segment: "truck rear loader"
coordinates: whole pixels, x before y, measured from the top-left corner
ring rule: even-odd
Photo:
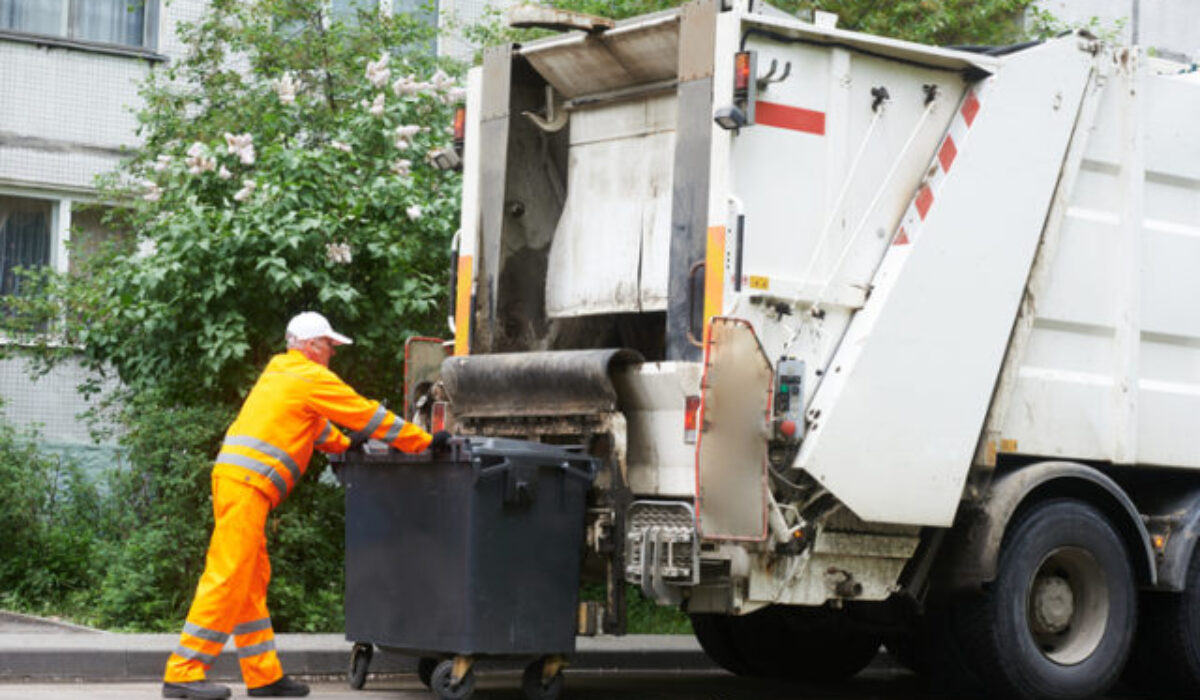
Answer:
[[[586,573],[607,582],[605,599],[581,606],[581,626],[622,634],[626,582],[660,604],[682,607],[708,655],[735,674],[830,680],[860,671],[883,643],[910,667],[1016,698],[1082,698],[1102,695],[1123,673],[1163,694],[1200,695],[1200,440],[1200,229],[1200,80],[1193,70],[1079,33],[1017,46],[938,48],[840,30],[831,21],[808,23],[747,0],[702,0],[617,24],[555,12],[550,24],[579,30],[489,50],[469,76],[463,151],[463,214],[453,273],[453,355],[444,358],[437,343],[410,346],[409,397],[422,419],[458,432],[583,446],[604,462],[588,500]]]

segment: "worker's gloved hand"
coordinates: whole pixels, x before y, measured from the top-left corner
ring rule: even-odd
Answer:
[[[443,452],[447,450],[449,446],[448,444],[451,437],[452,437],[450,433],[444,430],[440,430],[433,434],[429,449],[433,452]]]
[[[364,446],[368,440],[367,436],[357,435],[352,435],[350,438],[350,443],[346,451],[349,453],[352,452],[362,452]]]

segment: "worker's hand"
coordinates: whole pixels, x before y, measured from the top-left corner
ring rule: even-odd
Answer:
[[[429,449],[433,452],[445,452],[448,448],[448,443],[452,435],[444,429],[433,434]]]
[[[358,434],[350,436],[350,443],[346,451],[349,453],[363,452],[363,447],[368,440],[368,438]]]

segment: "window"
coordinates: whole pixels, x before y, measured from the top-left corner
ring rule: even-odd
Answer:
[[[0,196],[0,295],[20,294],[21,280],[17,273],[17,268],[32,268],[50,264],[52,207],[53,203],[49,201]]]
[[[46,35],[85,41],[151,48],[155,42],[157,0],[0,0],[0,30]]]

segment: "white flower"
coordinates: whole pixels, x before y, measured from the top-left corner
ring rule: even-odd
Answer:
[[[144,200],[152,202],[157,202],[161,199],[162,191],[156,182],[149,180],[143,180],[142,183],[143,187],[147,190],[143,197]]]
[[[385,110],[385,94],[380,92],[371,104],[369,110],[371,114],[377,117],[383,117]]]
[[[244,202],[248,200],[254,192],[256,188],[256,183],[251,180],[246,180],[242,182],[242,187],[233,197],[235,201]]]
[[[390,69],[387,68],[390,56],[385,51],[378,61],[368,62],[366,69],[366,76],[373,86],[377,88],[382,87],[387,84],[390,77]]]
[[[252,135],[248,133],[237,135],[226,132],[224,136],[227,146],[228,153],[235,154],[239,157],[241,163],[247,165],[255,163],[255,152]]]
[[[459,87],[452,87],[447,91],[446,96],[450,103],[460,103],[466,100],[466,89]]]
[[[156,172],[161,172],[167,168],[172,160],[171,155],[159,155],[151,166]]]
[[[406,209],[406,213],[409,219],[413,221],[420,219],[422,215],[422,211],[419,205],[412,205]]]
[[[409,139],[421,131],[421,127],[418,125],[401,125],[395,128],[395,135],[397,139]]]
[[[353,149],[349,144],[336,140],[332,140],[329,145],[333,148],[346,153],[352,153]]]
[[[196,175],[216,169],[216,161],[208,155],[206,146],[199,142],[195,142],[187,151],[188,156],[185,160],[190,174]]]
[[[352,255],[350,247],[348,243],[343,242],[341,243],[330,243],[326,244],[326,255],[329,262],[336,264],[349,264],[352,260]]]
[[[392,88],[394,92],[397,96],[412,95],[428,90],[434,87],[431,83],[419,82],[415,81],[413,76],[409,75],[402,78],[393,83]]]
[[[440,67],[431,78],[434,87],[440,91],[448,88],[452,86],[454,81]]]
[[[280,79],[273,81],[274,87],[281,103],[288,105],[294,104],[299,85],[294,79],[291,73],[285,73]]]
[[[411,171],[411,161],[406,159],[398,159],[392,163],[391,168],[392,172],[399,176],[404,177],[408,176]]]
[[[223,180],[228,180],[232,178],[232,173],[222,164],[218,171],[218,176]]]

